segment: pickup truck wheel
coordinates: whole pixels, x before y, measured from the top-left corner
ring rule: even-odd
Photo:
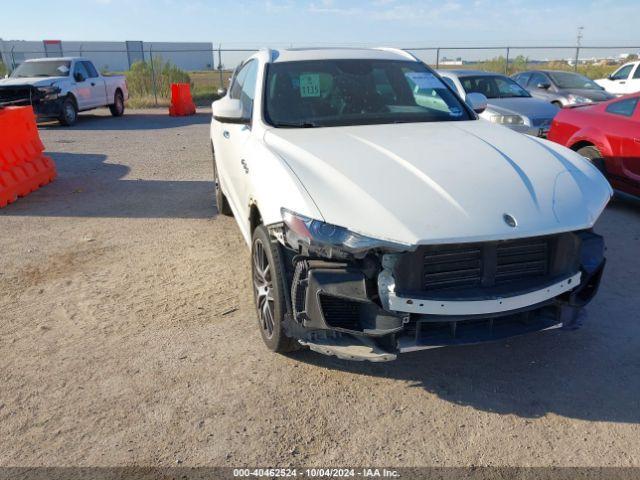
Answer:
[[[117,91],[114,98],[114,103],[108,106],[112,115],[112,116],[119,117],[123,115],[125,110],[124,100],[121,92]]]
[[[591,163],[606,177],[606,173],[605,162],[601,154],[598,149],[594,146],[585,146],[577,150],[577,153],[581,155],[587,159]]]
[[[78,114],[77,107],[75,102],[72,97],[68,97],[64,99],[61,107],[61,111],[59,121],[62,125],[67,126],[71,126],[76,123]]]
[[[218,212],[226,216],[233,216],[231,209],[225,196],[221,189],[218,174],[215,156],[215,153],[212,145],[213,165],[214,181],[215,197],[216,207],[218,210]]]
[[[286,336],[283,325],[286,308],[283,287],[283,270],[281,259],[280,245],[271,241],[268,230],[261,224],[254,230],[252,244],[252,273],[254,297],[260,330],[264,342],[269,349],[278,353],[285,353],[297,350],[300,346],[296,340]]]

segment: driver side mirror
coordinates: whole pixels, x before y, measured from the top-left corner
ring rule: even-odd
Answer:
[[[233,99],[226,97],[224,97],[212,103],[212,112],[214,119],[223,123],[250,124],[250,118],[243,117],[243,107],[241,101],[237,99]]]
[[[74,74],[74,78],[76,82],[83,82],[85,79],[82,73],[81,72],[77,72]]]
[[[467,94],[465,100],[468,105],[472,108],[474,112],[479,114],[486,110],[488,103],[487,97],[483,94],[479,93],[472,92],[472,93]]]
[[[538,89],[548,90],[551,86],[551,84],[547,82],[540,82],[542,83],[538,83],[537,86]]]
[[[227,89],[223,87],[217,89],[217,95],[221,98],[227,95]]]

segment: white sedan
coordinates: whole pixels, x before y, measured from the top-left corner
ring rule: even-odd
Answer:
[[[476,112],[487,105],[483,95],[468,94],[466,104],[434,71],[404,51],[389,49],[306,49],[257,52],[237,69],[225,97],[213,103],[211,130],[217,207],[222,214],[233,214],[251,252],[254,294],[260,331],[266,346],[283,353],[304,346],[343,358],[378,361],[395,359],[398,353],[447,345],[473,343],[558,327],[572,328],[579,324],[579,311],[595,295],[604,265],[604,240],[591,229],[612,195],[611,188],[598,170],[573,151],[539,138],[522,135],[502,126],[479,121]]]

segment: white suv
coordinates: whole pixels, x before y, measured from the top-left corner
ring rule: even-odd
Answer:
[[[604,265],[603,239],[590,230],[613,194],[601,173],[575,152],[548,141],[523,135],[501,126],[479,121],[475,112],[486,107],[486,100],[479,94],[468,95],[469,106],[428,67],[404,51],[389,49],[306,49],[300,50],[260,50],[236,70],[227,95],[213,103],[211,130],[218,211],[234,215],[251,252],[254,291],[260,330],[267,347],[282,353],[305,345],[320,352],[350,359],[391,360],[400,352],[453,344],[472,343],[557,327],[575,327],[579,322],[578,311],[595,295]]]

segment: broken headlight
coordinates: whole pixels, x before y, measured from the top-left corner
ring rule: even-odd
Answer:
[[[284,224],[284,237],[287,244],[296,250],[305,253],[311,252],[315,254],[329,258],[336,257],[343,257],[347,254],[358,256],[364,256],[369,250],[378,249],[397,251],[407,250],[407,246],[402,244],[368,237],[351,231],[345,228],[309,218],[286,209],[282,207],[281,211]]]
[[[49,86],[47,87],[39,87],[38,90],[42,95],[43,96],[43,100],[54,100],[58,98],[60,92],[60,88],[55,86]]]

